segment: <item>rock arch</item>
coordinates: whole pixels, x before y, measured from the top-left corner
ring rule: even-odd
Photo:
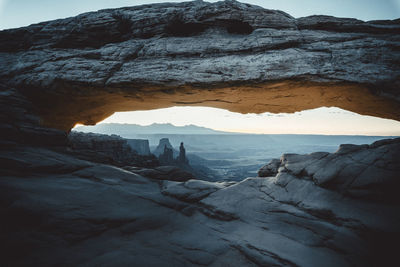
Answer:
[[[324,106],[334,106],[362,114],[400,120],[399,66],[400,58],[400,24],[398,20],[365,22],[354,19],[347,19],[324,16],[314,16],[296,19],[283,12],[231,1],[213,3],[194,2],[145,5],[87,13],[71,18],[52,21],[0,32],[0,82],[2,90],[1,101],[9,106],[3,110],[2,122],[12,135],[12,130],[28,124],[30,128],[47,127],[67,131],[77,123],[93,124],[117,111],[144,110],[180,105],[198,105],[222,108],[242,113],[281,112],[292,112]],[[26,113],[34,114],[30,118],[24,117]]]
[[[0,229],[4,265],[82,265],[149,264],[181,266],[238,265],[274,265],[311,266],[318,262],[335,266],[385,266],[397,259],[395,242],[399,241],[399,179],[400,139],[382,140],[370,145],[344,145],[335,153],[287,154],[265,166],[259,174],[270,178],[248,178],[241,182],[212,183],[198,180],[181,181],[193,177],[169,167],[146,170],[133,166],[123,169],[93,161],[81,160],[71,154],[70,146],[62,145],[74,123],[94,124],[116,111],[150,109],[179,105],[203,105],[243,112],[290,112],[323,106],[335,106],[364,114],[400,120],[400,21],[363,21],[322,16],[314,16],[296,19],[281,11],[270,10],[230,0],[216,3],[196,2],[156,4],[86,13],[73,18],[52,21],[0,32],[0,208],[1,212]],[[123,150],[126,142],[119,137],[102,137],[113,141]],[[175,182],[159,180],[170,179],[172,171]]]

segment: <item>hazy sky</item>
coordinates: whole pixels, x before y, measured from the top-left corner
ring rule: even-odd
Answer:
[[[14,28],[52,19],[63,18],[77,15],[84,12],[93,11],[106,8],[112,8],[126,6],[131,6],[149,3],[166,2],[182,2],[174,0],[72,0],[0,0],[0,29]],[[242,2],[251,3],[271,9],[280,9],[290,14],[295,17],[299,17],[317,14],[333,15],[340,17],[355,17],[363,20],[384,19],[394,19],[400,17],[400,0],[243,0]],[[217,2],[212,0],[208,2]]]
[[[108,122],[128,122],[146,125],[156,122],[162,123],[169,122],[177,125],[194,124],[221,130],[232,131],[264,133],[307,133],[340,134],[393,135],[400,135],[400,123],[392,120],[387,120],[365,116],[361,116],[353,113],[333,108],[325,108],[288,115],[284,114],[277,115],[267,114],[260,115],[250,114],[244,115],[211,108],[194,108],[176,107],[168,109],[143,112],[134,112],[118,113],[107,119]],[[182,2],[171,0],[43,0],[0,0],[0,29],[15,28],[43,21],[74,16],[84,12],[94,11],[101,9],[160,2]],[[271,9],[280,9],[295,17],[299,17],[317,14],[331,15],[341,17],[352,17],[364,20],[385,19],[391,19],[400,18],[400,0],[274,0],[245,0],[241,2],[251,3]]]
[[[385,135],[400,136],[400,122],[368,116],[364,116],[337,108],[321,108],[299,112],[292,114],[273,114],[269,113],[259,114],[242,114],[230,112],[226,110],[206,107],[173,107],[171,108],[148,111],[122,112],[116,113],[101,123],[130,123],[144,125],[148,125],[154,123],[172,123],[177,126],[193,124],[218,130],[235,132],[275,134],[279,133],[296,134],[323,134],[364,135]]]

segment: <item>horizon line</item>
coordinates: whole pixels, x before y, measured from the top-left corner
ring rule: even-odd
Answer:
[[[313,133],[256,133],[236,132],[232,132],[210,133],[171,133],[159,132],[156,132],[152,133],[134,133],[131,135],[138,135],[136,136],[147,135],[286,135],[309,136],[343,136],[366,137],[379,137],[396,138],[400,137],[400,135],[379,135],[381,134],[376,135],[370,134],[372,135],[366,134],[335,134]],[[72,131],[86,133],[91,133],[108,135],[113,134],[121,136],[123,136],[119,133],[113,133],[105,134],[107,133],[89,132],[84,132],[74,129],[70,130]]]

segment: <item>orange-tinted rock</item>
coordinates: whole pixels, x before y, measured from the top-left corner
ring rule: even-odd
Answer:
[[[231,1],[213,3],[197,2],[156,4],[86,13],[72,18],[41,23],[18,29],[0,31],[0,82],[6,90],[15,89],[31,103],[42,125],[67,131],[77,123],[94,124],[118,111],[146,110],[181,105],[198,105],[222,108],[242,113],[283,112],[292,112],[324,106],[335,106],[362,114],[400,120],[399,87],[400,38],[399,34],[400,24],[398,20],[365,22],[353,19],[344,19],[326,16],[314,16],[296,19],[283,12]]]

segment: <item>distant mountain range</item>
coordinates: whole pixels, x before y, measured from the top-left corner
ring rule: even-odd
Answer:
[[[228,132],[218,131],[209,128],[193,125],[179,126],[175,126],[169,123],[161,124],[155,123],[147,126],[143,126],[135,124],[104,123],[93,126],[79,126],[73,129],[76,131],[85,132],[90,132],[106,134],[116,134],[129,139],[131,135],[145,134],[182,134],[199,135],[204,134],[208,135],[213,134],[233,134]]]

